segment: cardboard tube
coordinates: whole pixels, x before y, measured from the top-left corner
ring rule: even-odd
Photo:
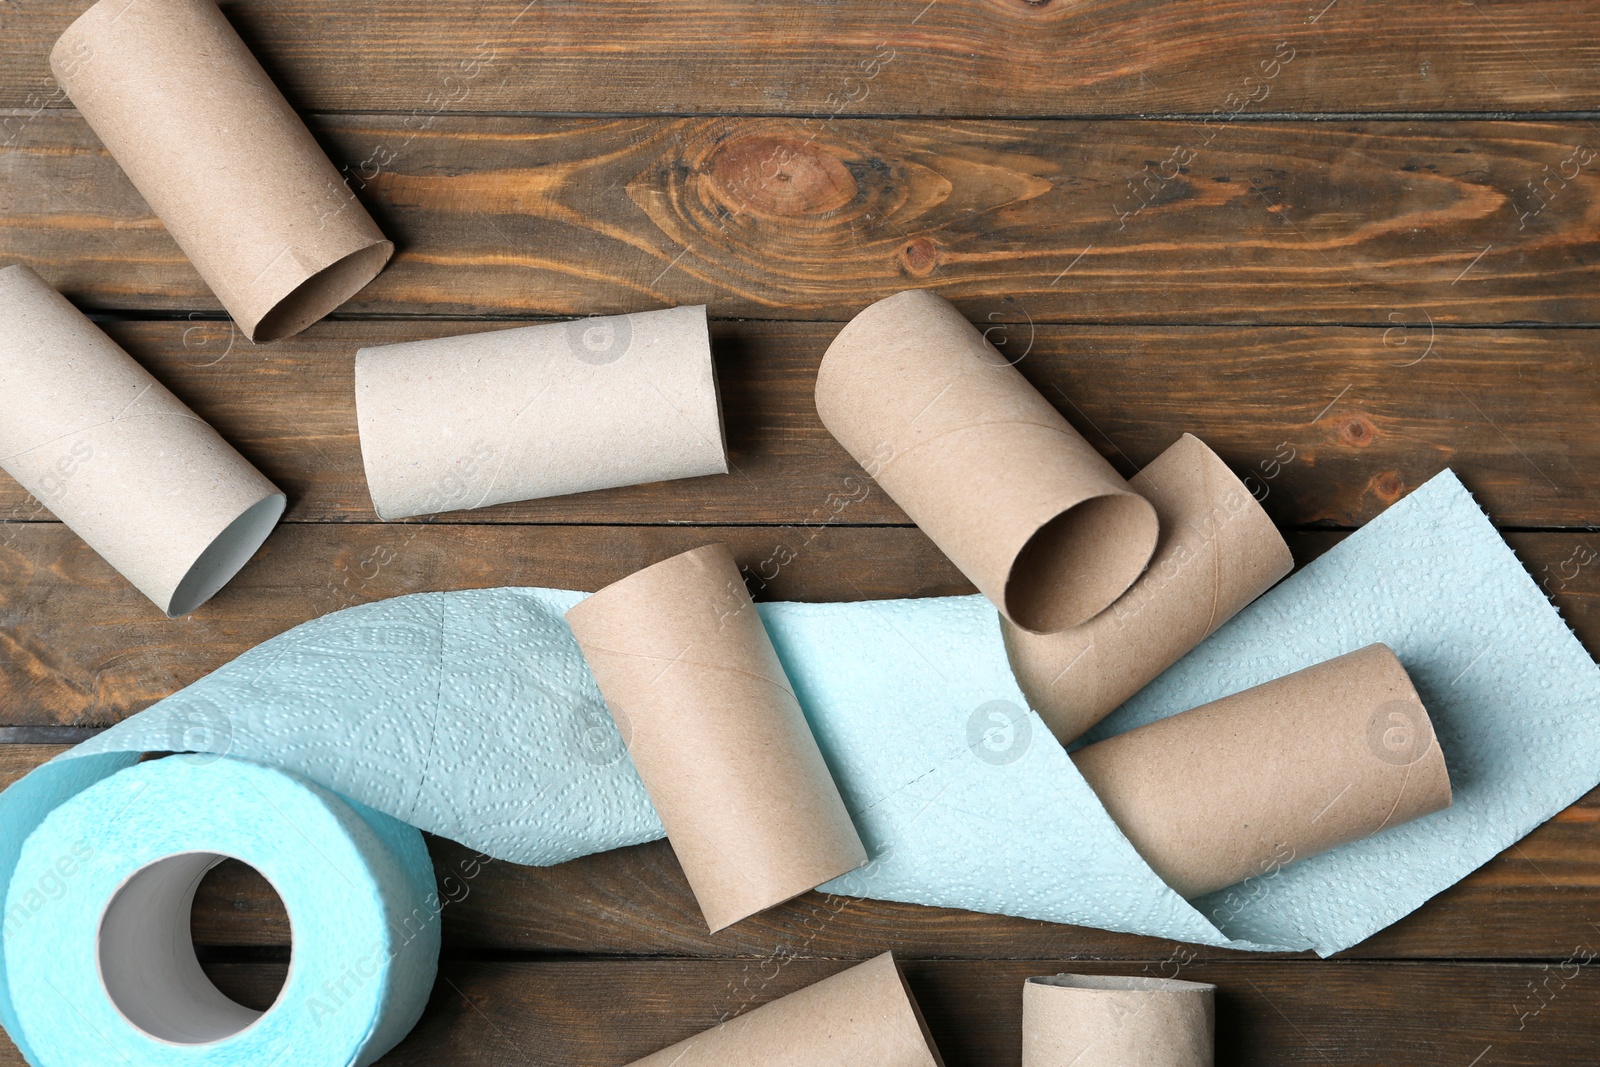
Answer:
[[[1287,864],[1450,806],[1451,792],[1445,761],[1427,713],[1402,665],[1387,645],[1375,644],[1081,749],[1071,757],[1121,829],[1153,869],[1188,899],[1258,876],[1270,876]]]
[[[887,953],[767,1004],[633,1063],[630,1067],[730,1067],[734,1065],[760,1065],[764,1067],[943,1067],[943,1062],[927,1030],[920,1011],[891,953]]]
[[[13,265],[0,272],[0,466],[169,616],[185,615],[213,596],[259,548],[285,509],[285,495],[65,299],[24,265]]]
[[[1024,987],[1022,1067],[1212,1067],[1214,1060],[1214,985],[1164,978],[1061,974],[1027,979]]]
[[[1064,745],[1075,740],[1291,571],[1294,562],[1287,545],[1259,504],[1229,468],[1199,439],[1186,433],[1130,481],[1130,486],[1153,505],[1161,523],[1157,550],[1143,576],[1106,611],[1080,626],[1049,635],[1032,634],[1002,618],[1002,629],[1010,661],[1024,695]]]
[[[297,333],[334,310],[377,276],[394,251],[323,152],[212,0],[101,0],[77,19],[57,41],[49,57],[55,78],[249,339],[268,342]]]
[[[985,338],[946,300],[928,291],[913,289],[877,302],[856,316],[830,345],[821,364],[816,389],[816,405],[823,424],[957,567],[1017,626],[1036,633],[1057,631],[1083,622],[1109,606],[1134,582],[1149,560],[1157,542],[1157,514]]]
[[[718,542],[692,550],[632,574],[572,607],[567,617],[712,932],[816,887],[865,863],[867,855],[728,548]]]
[[[360,349],[355,366],[357,415],[364,466],[376,513],[384,520],[642,483],[725,473],[728,469],[704,306],[692,306]]]

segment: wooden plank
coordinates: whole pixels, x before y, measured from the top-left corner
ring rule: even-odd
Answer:
[[[1600,330],[1037,326],[985,325],[1033,383],[1126,475],[1148,462],[1185,430],[1199,434],[1244,476],[1280,525],[1359,525],[1447,466],[1455,469],[1498,523],[1514,526],[1587,526],[1600,488],[1600,440],[1591,430],[1600,403]],[[826,322],[715,322],[714,349],[733,466],[731,475],[598,492],[440,516],[442,522],[486,522],[883,524],[907,521],[823,428],[814,411],[813,388],[818,361],[839,327]],[[299,338],[263,349],[245,343],[226,322],[111,322],[109,332],[289,493],[289,520],[372,521],[353,408],[352,354],[357,347],[496,328],[506,324],[386,320],[322,323]],[[49,514],[0,473],[0,518],[39,519]],[[984,325],[981,303],[968,309]]]
[[[789,7],[780,16],[728,0],[698,0],[666,6],[641,0],[484,0],[436,5],[424,21],[402,0],[372,0],[329,8],[312,0],[230,0],[224,8],[293,101],[305,107],[333,109],[621,112],[765,112],[827,119],[834,114],[1045,115],[1228,111],[1240,106],[1323,112],[1593,109],[1600,98],[1591,4],[1538,0],[1441,5],[1420,0],[1267,3],[1139,0],[944,2],[855,0]],[[25,0],[8,5],[1,27],[12,55],[0,78],[0,106],[30,108],[60,104],[44,56],[85,0]]]
[[[108,725],[191,682],[278,632],[339,608],[412,592],[517,585],[594,589],[662,558],[714,540],[727,541],[763,598],[821,601],[960,594],[973,588],[916,528],[663,526],[557,527],[294,524],[279,529],[252,563],[212,601],[185,619],[167,620],[68,530],[55,523],[0,523],[0,720],[0,726]],[[1600,552],[1589,534],[1529,532],[1509,538],[1532,573],[1540,578],[1591,653],[1600,648]],[[1327,545],[1329,537],[1295,535],[1290,541],[1304,559]]]
[[[514,950],[535,953],[720,957],[866,958],[886,950],[945,958],[1061,958],[1158,960],[1238,957],[1238,953],[1084,928],[948,909],[812,894],[748,920],[716,936],[706,934],[704,921],[668,845],[658,842],[539,869],[489,861],[452,842],[429,838],[444,907],[445,941],[451,953]],[[1600,793],[1597,789],[1412,915],[1344,953],[1341,958],[1560,959],[1580,943],[1600,944],[1589,918],[1600,918]],[[216,945],[286,946],[287,920],[264,880],[236,864],[209,876],[196,900],[195,937]]]
[[[1390,1063],[1467,1064],[1493,1043],[1498,1064],[1544,1067],[1551,1063],[1586,1063],[1600,1037],[1594,1009],[1600,1002],[1600,979],[1593,968],[1579,969],[1548,1007],[1519,1031],[1517,1009],[1533,1001],[1525,986],[1546,974],[1537,966],[1491,965],[1463,966],[1227,962],[1182,967],[1183,978],[1218,983],[1218,1061],[1243,1067]],[[549,1063],[618,1065],[708,1027],[728,1013],[791,991],[839,970],[840,965],[779,961],[709,964],[694,962],[531,964],[465,964],[448,967],[428,1014],[410,1040],[384,1063],[488,1064],[534,1050]],[[1075,961],[1019,962],[913,961],[906,975],[948,1066],[1014,1064],[1020,1055],[1020,990],[1025,977],[1078,967]],[[1084,971],[1127,971],[1087,965]]]
[[[863,959],[889,949],[912,957],[1177,961],[1263,957],[1084,928],[945,909],[812,893],[710,936],[671,850],[664,842],[613,851],[550,867],[529,867],[484,858],[450,841],[428,837],[442,901],[447,954],[516,952],[543,955],[670,956],[704,958]],[[1576,945],[1600,943],[1590,921],[1600,917],[1600,793],[1598,788],[1410,916],[1341,955],[1342,959],[1563,959]],[[229,862],[209,873],[197,893],[191,930],[200,945],[287,950],[291,931],[281,903],[264,879],[243,864]],[[67,747],[0,745],[0,787]]]
[[[57,745],[0,744],[0,789],[9,788],[17,779],[71,746]]]
[[[1300,961],[1220,961],[1166,966],[1165,973],[1217,984],[1217,1062],[1232,1067],[1369,1067],[1373,1064],[1526,1067],[1591,1063],[1600,1034],[1600,968],[1582,964],[1594,949],[1584,946],[1551,964],[1322,964]],[[595,960],[532,962],[446,961],[426,1013],[411,1034],[380,1062],[381,1067],[553,1064],[563,1067],[617,1067],[715,1024],[720,1018],[787,994],[844,969],[844,963],[777,959],[763,961]],[[1140,968],[1048,959],[1027,961],[908,961],[906,975],[948,1067],[993,1067],[1020,1059],[1021,985],[1028,976],[1071,970],[1086,973],[1139,973]],[[286,967],[281,964],[211,964],[207,970],[222,988],[242,1002],[267,1005]],[[22,1067],[22,1059],[1,1042],[0,1067]]]
[[[585,314],[704,302],[721,317],[847,319],[869,301],[913,285],[935,286],[987,321],[1480,323],[1600,321],[1600,241],[1592,222],[1600,196],[1599,136],[1591,122],[1260,122],[1208,129],[1191,121],[1029,121],[843,120],[815,129],[796,119],[437,117],[424,124],[397,115],[317,117],[312,123],[401,251],[391,267],[345,307],[345,314]],[[95,308],[191,311],[218,305],[76,114],[44,111],[15,131],[0,185],[0,257],[26,260],[75,299]]]

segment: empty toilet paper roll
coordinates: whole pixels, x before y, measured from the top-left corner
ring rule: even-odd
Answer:
[[[856,316],[829,346],[819,370],[815,399],[821,422],[958,568],[1015,624],[1032,632],[1052,632],[1084,622],[1114,602],[1141,573],[1157,545],[1157,514],[985,338],[946,300],[930,292],[913,289],[877,302]]]
[[[718,542],[675,556],[624,578],[575,605],[566,616],[712,932],[796,896],[866,863],[865,850],[728,547]]]
[[[391,519],[650,482],[726,473],[728,469],[704,306],[692,306],[361,349],[356,356],[356,404],[363,460],[375,510],[381,519]]]
[[[1023,1067],[1212,1067],[1214,1060],[1214,985],[1164,978],[1062,974],[1027,979],[1023,991]]]
[[[1075,740],[1292,570],[1293,560],[1287,545],[1262,508],[1226,464],[1199,439],[1186,433],[1130,481],[1130,486],[1153,505],[1161,523],[1157,550],[1144,574],[1109,609],[1084,624],[1054,634],[1036,635],[1002,619],[1007,652],[1020,686],[1032,706],[1064,745]]]
[[[66,29],[49,56],[55,78],[244,333],[254,341],[270,341],[297,333],[335,309],[376,277],[394,251],[324,153],[212,0],[100,0]]]
[[[291,772],[230,758],[170,757],[133,765],[85,785],[41,818],[22,842],[5,900],[5,979],[0,1014],[8,1031],[33,1067],[73,1067],[101,1063],[154,1067],[201,1063],[222,1067],[293,1062],[321,1067],[370,1064],[401,1039],[419,1019],[434,980],[439,946],[439,904],[429,857],[419,830],[320,788]],[[292,926],[292,954],[285,983],[267,1012],[254,1011],[230,1000],[202,973],[190,936],[190,909],[203,873],[227,857],[259,870],[281,898]]]
[[[210,598],[239,571],[265,540],[284,510],[286,497],[206,424],[27,266],[13,265],[0,273],[0,466],[169,616],[185,615]]]
[[[922,1016],[891,953],[886,953],[634,1062],[630,1067],[726,1067],[737,1064],[782,1067],[942,1067],[943,1062],[925,1026]]]
[[[1449,807],[1452,792],[1445,762],[1429,717],[1401,663],[1387,645],[1373,644],[1289,675],[1085,747],[1071,758],[1134,847],[1167,883],[1188,899],[1258,876],[1270,876],[1286,864]]]

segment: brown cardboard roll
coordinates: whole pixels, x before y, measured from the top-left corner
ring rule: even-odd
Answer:
[[[816,389],[816,405],[823,424],[958,568],[1017,626],[1036,633],[1054,632],[1083,622],[1109,606],[1134,582],[1153,554],[1159,532],[1156,513],[987,340],[944,299],[928,291],[913,289],[879,301],[856,316],[830,345],[821,364]]]
[[[1214,1060],[1214,985],[1165,978],[1061,974],[1028,979],[1024,986],[1022,1067],[1212,1067]]]
[[[892,954],[885,953],[630,1064],[630,1067],[888,1067],[942,1067],[943,1063]]]
[[[694,306],[366,348],[357,352],[355,370],[357,419],[367,480],[377,514],[384,520],[642,483],[725,473],[728,469],[704,306]]]
[[[249,339],[269,341],[292,335],[328,314],[376,277],[394,251],[302,123],[212,0],[101,0],[78,18],[55,43],[49,61],[58,82]]]
[[[1387,645],[1375,644],[1081,749],[1071,757],[1119,827],[1152,868],[1188,899],[1258,876],[1270,875],[1286,864],[1448,807],[1452,794],[1445,761],[1427,713],[1402,665]]]
[[[865,864],[867,855],[728,548],[719,542],[669,558],[610,585],[573,607],[566,615],[712,932],[791,898]]]
[[[0,466],[169,616],[185,615],[213,596],[251,558],[284,511],[286,497],[207,425],[27,266],[13,265],[0,272]]]
[[[1202,441],[1186,433],[1130,481],[1130,486],[1154,506],[1161,524],[1156,553],[1140,579],[1106,611],[1080,626],[1049,635],[1033,635],[1002,618],[1002,629],[1010,662],[1024,695],[1063,744],[1072,742],[1160,674],[1293,569],[1292,556],[1280,533],[1244,485]]]

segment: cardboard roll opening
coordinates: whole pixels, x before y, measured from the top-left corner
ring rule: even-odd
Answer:
[[[1152,506],[1141,496],[1127,492],[1093,497],[1073,506],[1041,527],[1020,551],[1006,585],[1006,614],[1024,628],[1035,633],[1054,633],[1093,618],[1112,604],[1137,580],[1151,558],[1158,540],[1158,518]]]
[[[248,508],[232,521],[204,551],[178,584],[166,609],[167,617],[176,618],[190,613],[210,599],[238,573],[260,547],[275,527],[286,506],[286,497],[281,493],[266,497]]]
[[[191,912],[196,890],[208,871],[230,857],[210,852],[187,852],[165,857],[138,870],[112,895],[103,912],[96,940],[97,964],[102,985],[111,1004],[128,1023],[156,1040],[179,1045],[203,1045],[223,1040],[246,1030],[266,1014],[232,1001],[215,986],[199,965],[190,930]]]
[[[241,323],[252,340],[258,343],[270,342],[297,334],[338,308],[373,280],[384,268],[394,251],[393,243],[385,240],[351,252],[300,283],[269,310],[252,326]]]

